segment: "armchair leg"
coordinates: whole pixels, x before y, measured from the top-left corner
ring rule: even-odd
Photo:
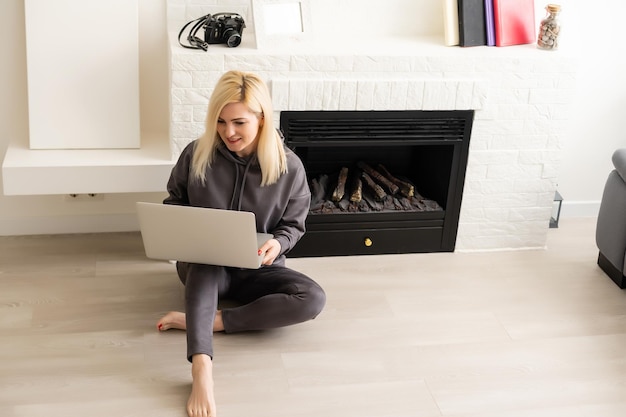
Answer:
[[[597,263],[602,270],[622,289],[626,289],[626,276],[624,276],[623,272],[619,270],[614,266],[610,262],[601,252],[599,252],[598,259]]]

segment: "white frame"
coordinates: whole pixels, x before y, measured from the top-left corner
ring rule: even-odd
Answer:
[[[301,42],[308,38],[311,33],[311,28],[312,22],[310,8],[310,0],[251,0],[254,23],[256,43],[257,49],[264,49],[270,45],[287,45]],[[300,22],[303,32],[277,33],[272,33],[268,31],[265,13],[266,6],[281,5],[286,5],[289,4],[298,4],[300,7]]]

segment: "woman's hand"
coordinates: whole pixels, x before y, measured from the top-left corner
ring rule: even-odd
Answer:
[[[277,240],[272,238],[262,245],[258,252],[266,254],[265,255],[262,262],[262,265],[271,265],[280,253],[281,249],[281,245]]]

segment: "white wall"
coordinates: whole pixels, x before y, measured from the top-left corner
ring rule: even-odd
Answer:
[[[595,215],[606,177],[612,166],[610,160],[614,148],[626,146],[626,138],[620,129],[622,112],[626,103],[626,82],[622,76],[626,69],[626,59],[620,54],[622,18],[626,13],[626,5],[619,0],[604,0],[601,11],[595,3],[572,0],[562,0],[563,9],[562,18],[564,32],[561,42],[563,52],[576,55],[579,67],[578,87],[569,128],[571,135],[563,142],[563,157],[558,188],[565,199],[563,215]],[[0,235],[129,230],[134,228],[134,202],[138,200],[158,201],[163,195],[151,194],[109,194],[101,201],[67,202],[65,196],[9,197],[0,195]],[[7,146],[13,138],[28,140],[28,120],[23,0],[3,0],[0,4],[0,36],[5,40],[0,61],[0,152],[3,156]],[[165,30],[165,0],[140,0],[140,77],[142,130],[167,132],[169,115],[166,35]],[[384,3],[372,0],[313,0],[318,7],[324,5],[328,12],[315,14],[315,22],[322,18],[325,26],[333,21],[333,27],[348,31],[352,28],[363,33],[376,30],[377,25],[368,26],[373,14],[385,22],[377,27],[384,28],[397,17],[401,34],[442,34],[442,21],[440,13],[440,0],[394,0]],[[538,14],[544,6],[536,0]]]
[[[366,37],[382,33],[389,35],[409,36],[414,35],[427,35],[435,33],[442,33],[443,23],[440,17],[441,7],[441,0],[312,0],[312,17],[316,32],[328,32],[336,35],[338,39],[344,35],[362,35]]]
[[[607,174],[613,169],[611,157],[615,148],[626,147],[626,134],[621,125],[626,107],[626,79],[623,75],[626,71],[626,58],[623,53],[622,35],[623,17],[626,12],[626,3],[619,0],[606,0],[599,9],[597,3],[575,0],[563,0],[562,20],[564,36],[568,51],[576,57],[578,64],[578,87],[569,124],[569,136],[564,144],[559,180],[559,189],[564,198],[563,216],[596,216]]]
[[[144,193],[140,194],[109,194],[102,200],[68,202],[66,196],[5,196],[0,193],[0,235],[63,233],[136,230],[136,217],[134,213],[134,202],[138,200],[161,201],[162,194]],[[5,40],[0,61],[0,154],[3,158],[8,144],[15,139],[28,142],[28,121],[24,8],[24,0],[1,0],[0,5],[0,36]],[[165,30],[165,0],[139,0],[140,25],[140,78],[141,126],[144,131],[167,132],[169,123],[167,51],[167,42]],[[100,28],[108,31],[114,28]]]

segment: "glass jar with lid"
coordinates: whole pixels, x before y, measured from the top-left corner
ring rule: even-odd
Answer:
[[[537,42],[538,48],[546,50],[554,50],[558,48],[559,35],[561,27],[558,17],[561,10],[561,6],[556,4],[548,4],[546,7],[547,14],[540,24]]]

